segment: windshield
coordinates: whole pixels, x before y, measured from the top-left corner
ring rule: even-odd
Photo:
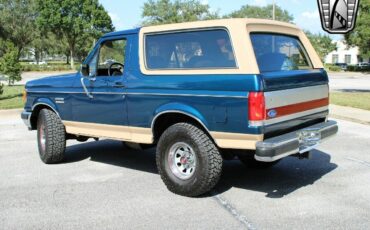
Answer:
[[[252,33],[250,36],[259,67],[260,71],[261,72],[286,71],[295,70],[312,69],[312,65],[304,48],[298,38],[292,36],[276,34],[260,33]]]

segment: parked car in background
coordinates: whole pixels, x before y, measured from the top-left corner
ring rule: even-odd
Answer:
[[[36,130],[40,159],[47,164],[63,162],[67,138],[85,141],[90,138],[108,138],[123,141],[134,147],[156,146],[156,161],[159,174],[169,190],[180,195],[197,196],[209,191],[215,186],[221,175],[223,160],[238,158],[249,167],[271,167],[282,158],[293,155],[303,157],[325,139],[335,134],[338,129],[336,122],[328,120],[329,91],[328,78],[320,59],[303,31],[294,25],[276,21],[257,19],[224,19],[217,20],[165,25],[152,26],[106,34],[98,42],[83,64],[81,72],[31,81],[26,84],[26,102],[22,118],[30,130]]]
[[[368,69],[370,67],[370,63],[364,62],[360,62],[360,64],[359,62],[357,66],[361,69]]]
[[[344,63],[335,63],[335,65],[340,67],[342,71],[343,70],[346,71],[348,67],[348,64]]]

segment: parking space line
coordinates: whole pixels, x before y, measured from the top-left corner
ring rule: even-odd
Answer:
[[[362,164],[367,166],[370,167],[370,162],[365,161],[358,159],[350,157],[346,157],[347,160],[349,160]]]
[[[231,214],[234,218],[243,224],[247,229],[252,230],[256,230],[256,228],[247,218],[247,217],[242,214],[226,199],[222,196],[213,191],[210,193],[214,196],[212,198],[216,200],[218,204]]]

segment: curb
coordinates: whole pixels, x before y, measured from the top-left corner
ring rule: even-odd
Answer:
[[[366,125],[370,125],[370,122],[367,122],[359,119],[353,118],[348,117],[335,114],[329,114],[329,117],[339,119],[348,121],[357,123]]]

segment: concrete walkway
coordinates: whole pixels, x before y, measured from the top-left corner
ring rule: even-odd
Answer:
[[[330,109],[329,107],[330,115],[331,117],[336,118],[347,120],[363,124],[370,125],[370,111],[349,107],[341,106],[330,104]]]

